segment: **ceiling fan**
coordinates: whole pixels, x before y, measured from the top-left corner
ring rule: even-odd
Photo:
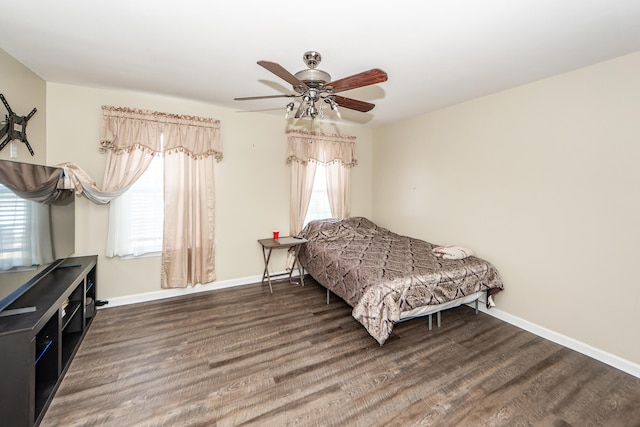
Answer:
[[[328,73],[317,68],[322,59],[320,53],[313,51],[309,51],[303,54],[303,60],[309,68],[292,74],[280,65],[276,63],[262,60],[256,63],[291,84],[295,93],[289,94],[233,98],[238,101],[285,97],[292,98],[299,98],[299,105],[295,114],[295,118],[302,118],[307,117],[314,119],[319,116],[323,118],[323,110],[327,105],[340,117],[338,106],[362,112],[368,112],[376,106],[371,103],[336,95],[337,93],[379,83],[387,81],[387,73],[379,69],[373,69],[333,81]],[[286,119],[295,107],[295,102],[289,102],[286,107]]]

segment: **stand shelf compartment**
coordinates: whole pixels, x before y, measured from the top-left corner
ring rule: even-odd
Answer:
[[[0,403],[0,427],[33,426],[40,423],[60,383],[79,347],[95,315],[97,256],[87,256],[68,259],[46,275],[34,286],[16,300],[9,308],[35,307],[35,310],[0,318]]]

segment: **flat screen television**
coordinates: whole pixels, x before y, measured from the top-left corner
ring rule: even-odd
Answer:
[[[23,163],[0,159],[0,316],[14,314],[16,307],[7,308],[49,272],[61,263],[74,252],[75,234],[75,196],[71,190],[59,189],[58,183],[62,175],[62,169],[54,167],[34,164]]]

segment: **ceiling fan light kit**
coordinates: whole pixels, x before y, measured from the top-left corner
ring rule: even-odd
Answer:
[[[327,105],[340,118],[339,107],[350,109],[362,112],[367,112],[374,108],[375,104],[336,95],[336,93],[354,89],[387,81],[387,74],[379,69],[373,69],[334,81],[331,80],[330,74],[317,68],[321,60],[321,55],[315,51],[304,52],[303,59],[308,68],[292,74],[277,63],[266,61],[257,61],[259,65],[291,84],[295,94],[233,98],[237,100],[250,100],[283,97],[299,98],[299,104],[295,114],[295,118],[324,118],[324,110]],[[289,102],[286,106],[285,118],[289,118],[295,107],[295,102]]]

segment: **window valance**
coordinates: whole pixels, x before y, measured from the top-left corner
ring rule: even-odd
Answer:
[[[222,148],[220,138],[220,121],[210,118],[174,114],[122,107],[102,106],[103,116],[101,139],[101,152],[112,151],[116,153],[129,152],[133,150],[143,150],[150,154],[156,154],[162,152],[169,154],[180,152],[192,157],[199,158],[214,156],[217,161],[222,160]],[[164,134],[164,147],[160,146],[160,134]]]
[[[347,167],[352,167],[358,164],[355,151],[355,145],[356,137],[347,135],[327,134],[297,130],[291,130],[287,132],[288,138],[288,145],[287,164],[294,162],[306,164],[310,161],[314,161],[325,164],[335,163],[339,163]]]

